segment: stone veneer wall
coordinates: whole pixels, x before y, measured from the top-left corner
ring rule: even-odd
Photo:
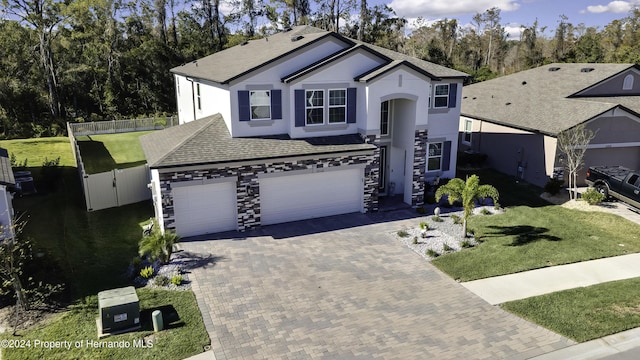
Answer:
[[[314,168],[327,168],[361,164],[365,165],[364,173],[365,177],[364,186],[364,212],[377,211],[378,207],[378,174],[379,168],[378,161],[379,151],[376,150],[372,155],[352,155],[329,158],[269,163],[236,167],[231,167],[178,171],[160,174],[160,183],[164,213],[163,220],[166,229],[175,229],[175,217],[171,187],[172,183],[186,181],[209,179],[219,179],[227,177],[237,177],[236,189],[237,195],[238,230],[242,231],[260,226],[260,191],[258,175],[266,173],[274,173],[309,169]],[[375,136],[365,138],[365,142],[376,141]]]
[[[418,207],[424,205],[424,195],[425,183],[424,185],[425,178],[427,154],[426,155],[427,147],[427,143],[428,135],[427,130],[416,130],[414,140],[414,156],[412,176],[412,207]]]

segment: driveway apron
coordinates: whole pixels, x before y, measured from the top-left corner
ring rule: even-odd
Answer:
[[[568,346],[571,341],[488,304],[445,275],[391,236],[393,232],[416,223],[417,219],[393,220],[381,215],[352,214],[347,216],[326,218],[272,226],[243,234],[236,233],[182,242],[179,257],[209,259],[193,269],[189,276],[207,327],[216,359],[499,359],[525,359]]]

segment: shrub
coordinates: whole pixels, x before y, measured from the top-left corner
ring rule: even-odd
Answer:
[[[490,211],[486,208],[484,208],[479,212],[483,215],[492,215],[491,211]]]
[[[397,232],[397,236],[404,238],[404,237],[408,237],[409,235],[409,233],[405,230],[401,230]]]
[[[461,241],[460,246],[463,248],[468,248],[473,247],[473,245],[469,239],[464,239],[466,240]]]
[[[152,277],[154,273],[154,270],[152,266],[148,266],[140,270],[140,276],[144,278],[144,279],[148,279]]]
[[[592,188],[588,188],[582,195],[582,199],[586,201],[588,204],[593,205],[599,204],[605,200],[605,195],[597,191],[596,189]]]
[[[462,218],[459,216],[454,214],[450,216],[453,220],[454,224],[461,224],[462,222]]]
[[[429,226],[427,222],[425,221],[421,221],[423,222],[420,222],[419,226],[421,230],[428,230],[429,228]]]
[[[443,246],[443,251],[446,252],[450,252],[454,250],[452,247],[445,243]]]
[[[156,232],[149,236],[143,236],[139,243],[139,254],[142,256],[147,256],[152,260],[159,260],[164,264],[168,263],[173,251],[173,247],[181,238],[174,232],[167,231],[163,234]]]
[[[170,281],[168,277],[164,275],[157,275],[154,280],[154,284],[157,286],[168,286],[170,283]]]
[[[430,257],[432,258],[436,258],[437,257],[441,255],[436,251],[433,249],[428,249],[425,254]]]
[[[178,286],[182,284],[183,280],[183,279],[182,275],[176,274],[177,275],[173,275],[171,279],[171,284]]]
[[[544,191],[552,195],[557,195],[563,187],[564,183],[562,180],[555,179],[551,179],[545,184],[544,189]]]
[[[418,237],[416,236],[415,235],[413,239],[413,243],[414,245],[418,244]]]
[[[431,217],[431,220],[435,222],[441,222],[445,221],[439,216],[435,215]]]
[[[423,207],[418,207],[416,210],[417,213],[422,215],[426,214],[426,209]]]
[[[500,204],[497,202],[495,202],[494,207],[495,210],[499,210],[500,208]]]

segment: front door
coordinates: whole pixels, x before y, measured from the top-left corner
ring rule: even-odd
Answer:
[[[379,191],[379,196],[387,196],[388,170],[388,145],[381,145],[379,149],[380,150],[379,169],[379,185],[378,183],[379,188],[378,193]]]

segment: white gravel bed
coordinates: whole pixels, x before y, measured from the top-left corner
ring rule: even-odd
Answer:
[[[430,262],[434,258],[426,254],[431,249],[441,255],[447,253],[456,252],[462,250],[462,241],[467,240],[473,247],[478,244],[472,236],[463,239],[462,224],[455,224],[451,215],[455,215],[462,218],[463,211],[458,211],[439,215],[442,222],[433,221],[433,214],[421,217],[415,219],[415,225],[409,228],[399,229],[391,235]],[[497,210],[490,206],[484,206],[474,209],[474,216],[492,216],[503,212],[502,208]],[[420,222],[427,222],[429,229],[426,233],[426,237],[422,238],[422,233],[420,227]],[[488,210],[492,215],[482,215],[483,208]],[[409,235],[402,237],[397,234],[403,230]],[[413,244],[416,237],[417,243]]]

